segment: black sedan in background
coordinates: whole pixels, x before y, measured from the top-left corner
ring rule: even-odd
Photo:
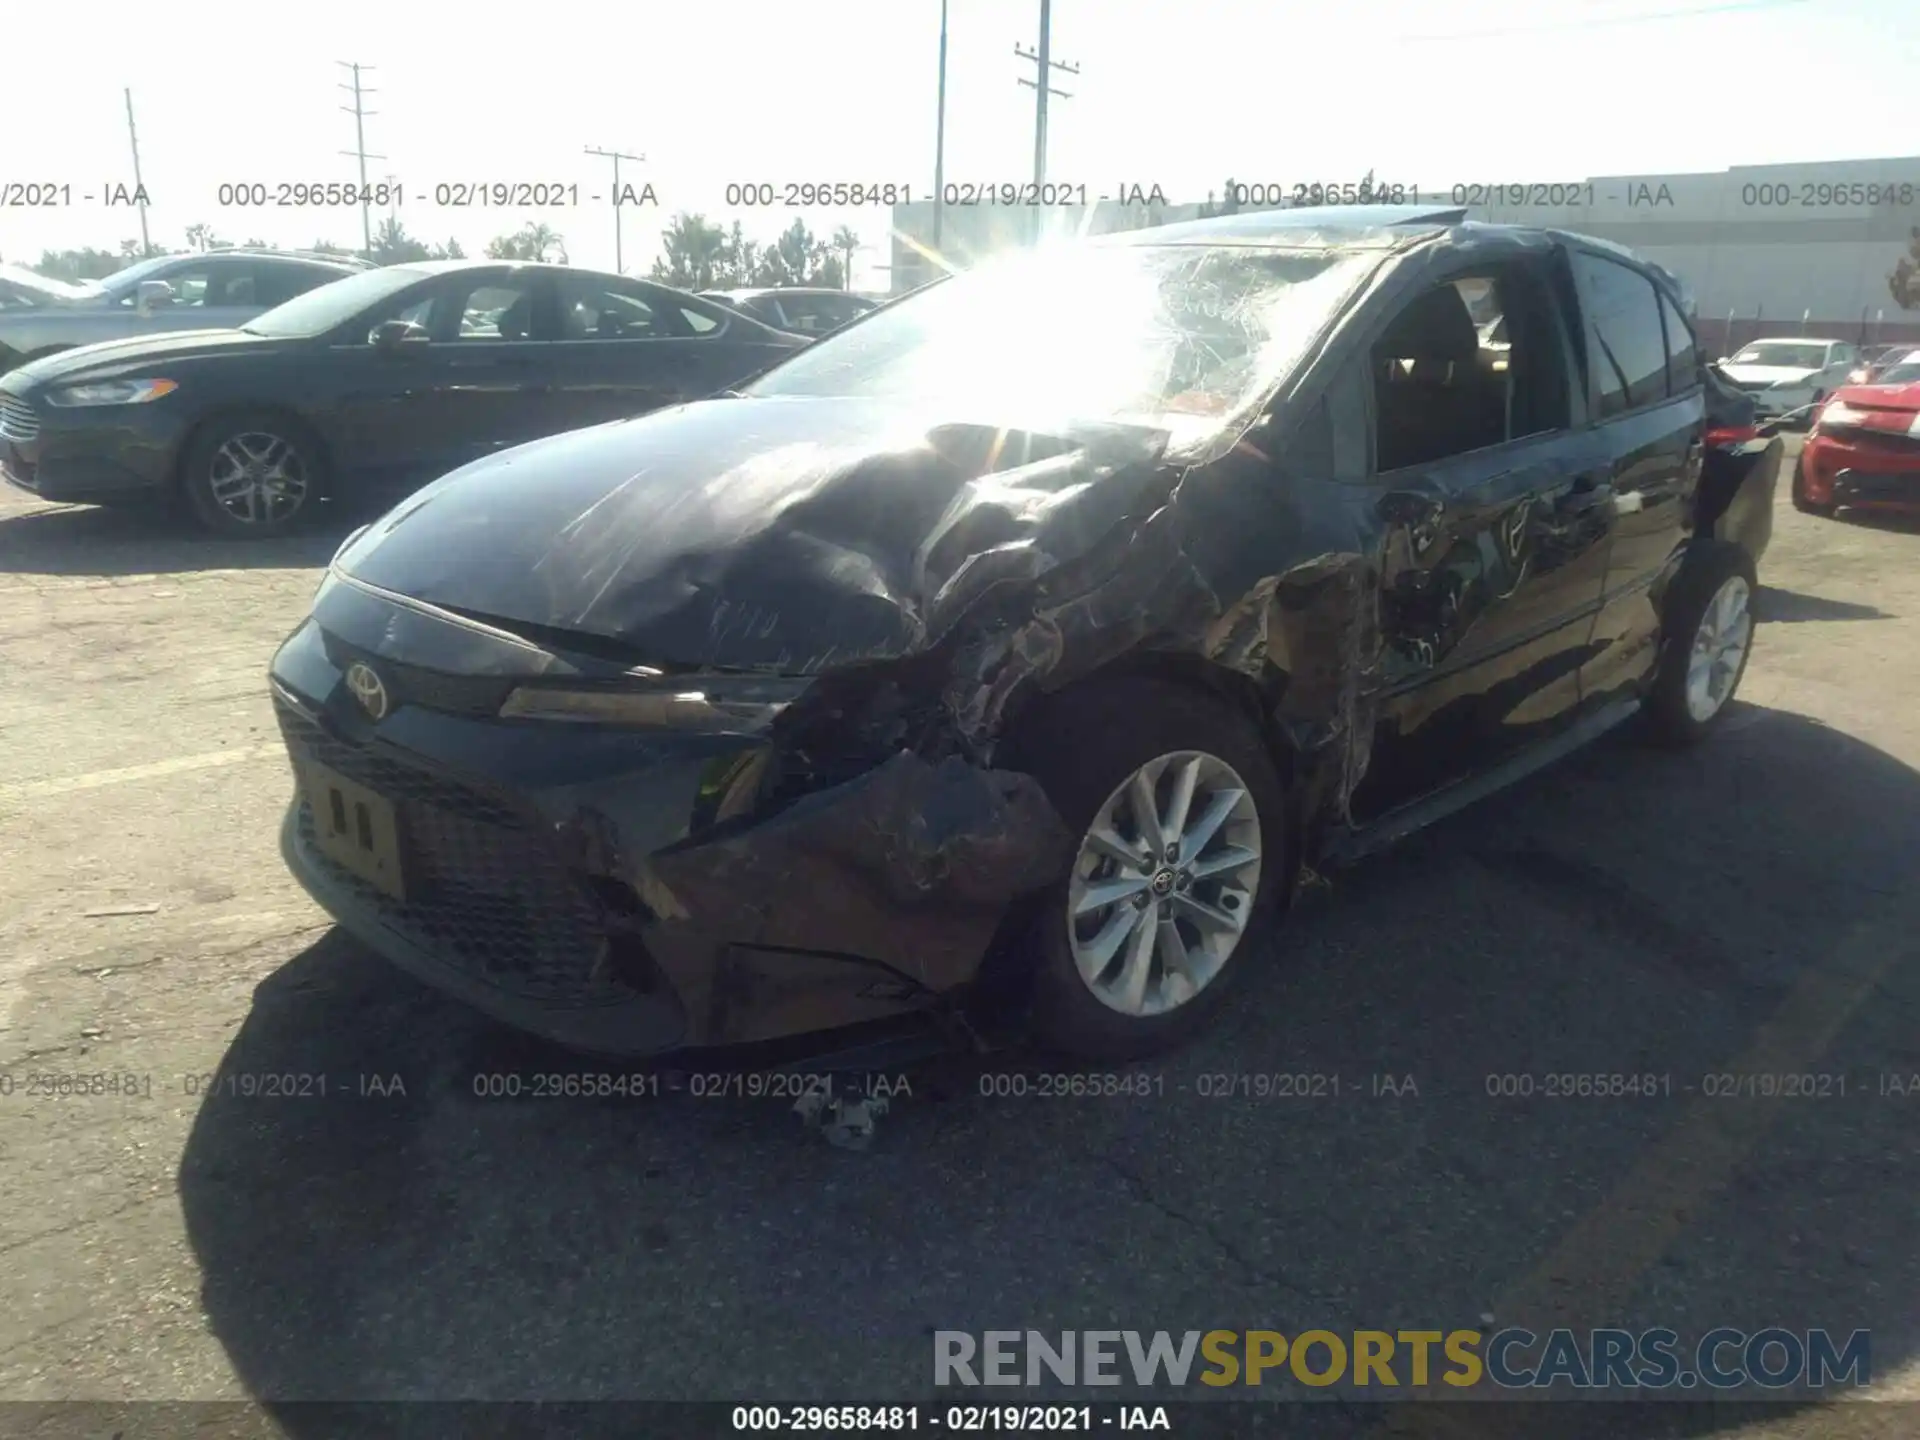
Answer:
[[[822,335],[854,321],[880,306],[880,301],[839,289],[804,287],[780,287],[701,292],[701,298],[714,300],[782,330],[810,336]]]
[[[571,267],[455,260],[375,269],[314,290],[230,330],[206,330],[85,346],[19,368],[0,378],[0,475],[45,499],[99,503],[156,498],[180,501],[214,533],[243,537],[280,534],[307,518],[321,497],[348,489],[393,489],[417,485],[483,456],[530,440],[703,397],[753,374],[808,342],[725,307],[648,282]]]

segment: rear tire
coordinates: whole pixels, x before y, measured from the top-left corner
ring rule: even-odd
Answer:
[[[1742,547],[1723,540],[1706,539],[1693,542],[1666,595],[1659,665],[1647,705],[1649,728],[1656,741],[1676,748],[1699,742],[1722,719],[1738,688],[1751,655],[1754,632],[1753,600],[1757,584],[1754,563]]]
[[[199,427],[181,460],[181,489],[195,519],[209,533],[227,539],[268,539],[294,532],[313,518],[326,491],[328,477],[322,447],[309,429],[294,417],[276,411],[250,410],[219,415]]]
[[[1128,677],[1089,683],[1047,702],[1021,748],[1024,767],[1035,774],[1079,843],[1071,874],[1042,898],[1038,907],[1032,1019],[1042,1043],[1078,1058],[1130,1060],[1175,1046],[1202,1026],[1230,996],[1278,924],[1289,875],[1284,787],[1266,743],[1250,720],[1227,703],[1192,688],[1150,678]],[[1152,796],[1152,821],[1142,825],[1136,794]]]

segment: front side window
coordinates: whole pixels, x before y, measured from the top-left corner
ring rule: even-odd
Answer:
[[[1579,253],[1574,256],[1574,267],[1580,279],[1591,368],[1600,381],[1599,414],[1603,419],[1663,399],[1667,393],[1667,349],[1656,290],[1651,280],[1633,268],[1605,258]]]
[[[752,396],[882,398],[933,404],[959,419],[1130,421],[1174,430],[1177,444],[1216,433],[1224,419],[1256,401],[1295,367],[1317,335],[1379,264],[1379,254],[1326,248],[1278,250],[1193,246],[1077,246],[997,259],[893,305],[857,326],[830,333],[747,388]]]
[[[1373,382],[1377,467],[1383,472],[1431,462],[1565,427],[1569,424],[1569,396],[1555,314],[1542,286],[1528,284],[1523,270],[1503,266],[1492,273],[1461,278],[1428,288],[1405,305],[1372,348],[1370,366]]]
[[[200,264],[170,270],[160,274],[152,274],[143,278],[163,281],[172,288],[172,298],[165,308],[201,307],[209,303],[208,294],[214,279],[214,268],[208,265]],[[121,306],[131,308],[138,304],[138,283],[126,288],[117,301]]]

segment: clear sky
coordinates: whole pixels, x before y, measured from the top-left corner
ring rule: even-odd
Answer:
[[[612,267],[614,217],[604,204],[538,212],[435,207],[437,182],[550,180],[605,195],[610,165],[581,153],[588,144],[646,155],[622,177],[652,184],[663,208],[627,215],[625,266],[644,271],[673,210],[698,210],[769,238],[796,213],[729,210],[728,181],[898,182],[931,193],[940,0],[738,0],[694,4],[639,0],[487,7],[334,0],[317,7],[262,0],[187,0],[76,11],[19,0],[8,7],[0,182],[70,183],[72,207],[0,210],[0,257],[32,263],[44,249],[137,237],[137,215],[79,198],[131,177],[122,87],[132,86],[154,241],[175,248],[196,221],[230,241],[358,243],[359,210],[221,208],[221,183],[352,180],[356,169],[341,59],[370,65],[369,178],[402,177],[404,224],[424,240],[456,238],[470,251],[536,217],[564,234],[574,263]],[[1911,0],[1349,0],[1334,4],[1240,0],[1053,0],[1053,54],[1083,70],[1060,78],[1050,125],[1049,176],[1105,189],[1121,181],[1160,185],[1173,202],[1201,199],[1222,181],[1349,181],[1373,168],[1380,180],[1429,186],[1718,169],[1731,165],[1920,154],[1920,35]],[[1012,52],[1037,38],[1039,0],[950,0],[946,171],[949,182],[1030,179],[1034,92],[1015,83],[1033,67]],[[856,285],[885,288],[886,213],[801,211],[818,234],[850,223],[871,248],[855,260]]]

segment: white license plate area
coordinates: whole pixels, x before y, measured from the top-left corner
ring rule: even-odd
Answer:
[[[392,898],[404,901],[406,892],[397,815],[393,804],[376,792],[313,761],[302,761],[295,767],[314,819],[316,843],[325,856]]]

